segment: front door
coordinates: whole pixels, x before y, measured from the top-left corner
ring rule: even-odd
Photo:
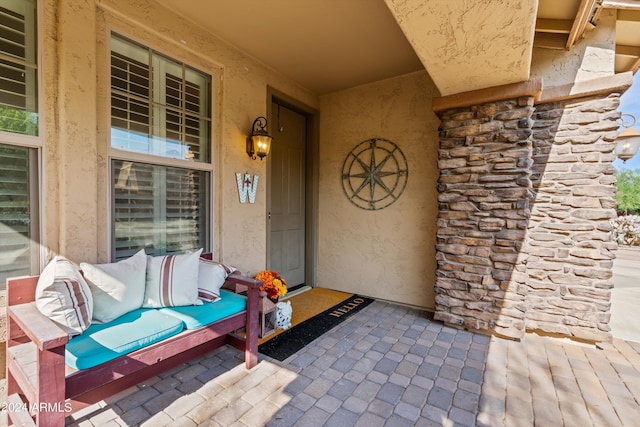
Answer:
[[[305,184],[306,170],[305,166],[306,154],[306,117],[273,101],[271,113],[271,133],[274,138],[271,148],[270,190],[268,221],[269,227],[269,268],[283,276],[289,288],[305,283]]]

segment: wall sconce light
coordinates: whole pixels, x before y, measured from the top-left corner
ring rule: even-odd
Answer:
[[[623,161],[623,163],[635,156],[635,155],[640,147],[640,132],[637,130],[632,128],[636,122],[636,118],[633,114],[621,114],[622,123],[620,124],[626,128],[618,134],[615,152],[616,156]],[[623,116],[628,116],[633,122],[629,122],[624,120]]]
[[[252,135],[246,138],[246,149],[248,156],[255,160],[257,155],[261,160],[269,154],[271,142],[273,138],[269,134],[267,130],[267,118],[260,116],[254,120],[252,127]]]

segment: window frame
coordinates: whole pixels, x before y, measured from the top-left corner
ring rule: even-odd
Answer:
[[[218,82],[222,78],[220,67],[213,66],[208,70],[196,65],[181,55],[158,48],[157,42],[149,42],[142,37],[136,37],[114,28],[107,28],[106,35],[106,90],[107,98],[106,105],[108,113],[106,118],[107,134],[106,142],[107,146],[107,209],[107,252],[109,259],[114,263],[116,259],[115,230],[115,189],[113,183],[114,161],[128,161],[166,167],[186,169],[208,172],[209,179],[206,183],[207,192],[206,225],[205,249],[213,252],[215,239],[217,232],[214,219],[214,210],[217,205],[216,198],[214,191],[215,173],[214,161],[217,155],[215,132],[218,126],[219,116],[218,110],[220,105]],[[158,54],[189,67],[210,77],[209,100],[209,157],[208,161],[194,161],[132,151],[112,147],[112,128],[111,124],[112,116],[111,62],[112,42],[114,36],[128,40]]]
[[[43,125],[42,114],[44,110],[44,89],[42,67],[43,69],[43,31],[41,31],[43,19],[43,0],[32,0],[36,7],[35,26],[32,35],[36,43],[35,61],[36,75],[37,110],[38,116],[37,135],[29,135],[4,131],[0,130],[0,139],[10,138],[13,141],[17,142],[13,145],[31,146],[35,145],[39,146],[43,146]],[[18,60],[14,57],[0,52],[0,59],[22,64],[29,67],[29,62],[22,60]]]
[[[44,31],[42,31],[44,21],[43,0],[34,0],[36,11],[33,34],[36,44],[36,60],[37,112],[38,116],[37,135],[28,135],[0,130],[0,144],[25,148],[29,149],[29,179],[30,183],[31,239],[36,242],[30,247],[31,257],[30,275],[38,275],[44,268],[46,256],[46,237],[43,232],[46,226],[46,215],[44,215],[46,204],[45,192],[46,184],[44,162],[46,148],[44,132],[45,114],[45,80],[44,71],[45,67],[44,60]]]

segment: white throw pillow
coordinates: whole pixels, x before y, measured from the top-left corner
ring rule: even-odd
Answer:
[[[209,302],[214,302],[220,299],[220,289],[224,283],[229,274],[230,274],[237,270],[233,267],[210,260],[202,258],[199,258],[198,296],[201,300]]]
[[[202,301],[198,297],[199,259],[202,249],[195,252],[181,255],[147,256],[147,264],[145,294],[143,307],[152,307],[154,308],[191,305],[201,305]]]
[[[98,322],[103,323],[109,322],[129,312],[141,307],[144,299],[147,257],[143,249],[132,256],[116,263],[100,264],[95,265],[87,263],[80,264],[84,276],[91,290],[93,301],[93,319]]]
[[[76,265],[62,256],[56,256],[45,268],[39,278],[36,288],[36,307],[46,316],[56,323],[71,336],[80,334],[90,326],[92,316],[93,304],[91,292]]]

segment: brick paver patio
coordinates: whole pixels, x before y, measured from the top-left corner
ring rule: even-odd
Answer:
[[[224,348],[86,409],[67,419],[69,425],[86,426],[162,425],[189,426],[403,426],[636,426],[640,424],[640,344],[618,340],[599,347],[529,334],[521,343],[451,328],[427,319],[426,313],[397,305],[377,301],[283,362],[262,358],[260,364],[249,373],[244,368],[240,353],[234,349]]]

